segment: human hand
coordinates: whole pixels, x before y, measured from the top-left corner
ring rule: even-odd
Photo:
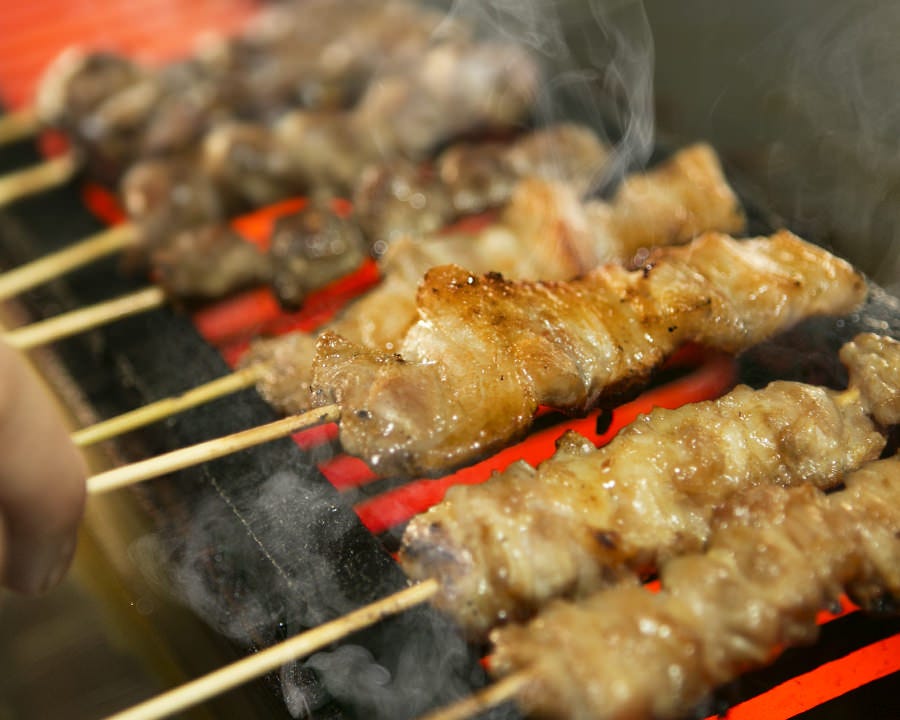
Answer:
[[[41,593],[56,585],[66,572],[75,550],[76,533],[84,508],[86,468],[82,457],[74,445],[55,405],[32,370],[18,352],[0,342],[0,584],[23,593]]]

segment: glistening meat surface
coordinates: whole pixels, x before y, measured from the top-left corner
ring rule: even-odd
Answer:
[[[400,561],[412,578],[437,577],[442,589],[435,603],[450,614],[473,636],[480,636],[498,622],[528,618],[554,596],[581,596],[650,570],[673,555],[700,550],[706,542],[714,509],[739,491],[762,483],[834,485],[843,473],[877,457],[886,444],[864,399],[878,383],[858,365],[850,364],[851,388],[843,393],[800,383],[776,382],[757,392],[743,385],[721,398],[672,410],[657,409],[624,429],[610,444],[598,450],[574,433],[564,437],[555,456],[535,469],[520,462],[481,485],[454,487],[440,504],[412,520],[405,534]],[[900,343],[883,337],[873,341],[860,336],[886,365],[900,366]],[[893,386],[889,401],[898,402],[900,386]]]
[[[724,176],[715,152],[703,144],[686,148],[653,170],[627,177],[611,202],[581,202],[576,189],[567,184],[527,180],[518,184],[499,221],[475,234],[461,233],[420,238],[406,237],[394,241],[381,261],[383,279],[380,285],[346,309],[344,313],[327,327],[347,339],[375,350],[394,352],[407,331],[416,321],[416,288],[426,270],[439,265],[458,264],[478,273],[494,271],[514,279],[566,280],[607,261],[628,262],[639,248],[688,242],[698,230],[741,231],[745,222],[740,205]],[[282,337],[255,342],[242,364],[264,363],[269,369],[258,386],[261,393],[272,405],[288,413],[302,412],[310,408],[309,386],[311,381],[316,337],[310,334],[294,333]]]
[[[502,675],[521,670],[531,677],[519,700],[525,710],[541,717],[586,720],[684,717],[710,691],[749,669],[767,663],[781,646],[812,642],[817,634],[816,615],[827,599],[835,599],[843,588],[865,605],[876,603],[880,596],[900,595],[900,460],[896,457],[867,465],[846,478],[847,489],[827,497],[808,486],[788,490],[761,486],[742,498],[724,514],[705,554],[676,558],[662,569],[662,591],[655,595],[639,587],[618,588],[600,593],[578,604],[557,601],[527,626],[512,626],[496,632],[491,671]]]
[[[395,355],[374,351],[327,332],[319,339],[313,383],[318,402],[342,405],[341,441],[346,451],[362,458],[382,474],[426,474],[439,472],[487,454],[525,433],[539,404],[578,413],[641,384],[676,348],[689,341],[734,353],[813,315],[847,313],[862,302],[866,293],[865,281],[847,263],[783,230],[771,237],[739,241],[718,233],[707,233],[684,247],[654,249],[641,269],[631,271],[611,263],[571,282],[512,282],[495,275],[478,276],[454,265],[429,270],[417,294],[419,320],[412,326]]]

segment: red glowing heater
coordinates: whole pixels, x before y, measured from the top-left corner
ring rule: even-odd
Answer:
[[[719,396],[739,378],[735,362],[690,347],[671,362],[664,381],[614,410],[598,411],[577,420],[559,418],[545,410],[538,429],[521,442],[477,464],[441,478],[419,480],[400,485],[377,477],[359,460],[329,451],[337,437],[335,425],[298,433],[293,440],[339,494],[350,502],[363,526],[390,545],[408,518],[440,501],[451,485],[479,483],[518,459],[535,464],[553,454],[555,441],[565,429],[574,429],[599,445],[607,442],[625,425],[655,407],[670,407]],[[0,94],[9,108],[28,105],[37,76],[60,49],[68,45],[101,46],[129,53],[142,60],[159,61],[182,54],[202,30],[235,31],[257,10],[257,3],[235,0],[203,0],[191,3],[151,0],[139,7],[124,0],[98,3],[47,0],[6,9],[0,35]],[[882,708],[870,705],[885,694],[858,692],[866,688],[896,687],[896,673],[900,672],[900,629],[894,624],[868,621],[845,599],[837,613],[822,613],[823,642],[812,651],[791,651],[770,668],[752,675],[730,699],[727,717],[739,720],[852,717],[856,711],[876,715]],[[233,367],[253,337],[297,330],[312,331],[330,319],[340,308],[379,281],[376,264],[367,261],[355,272],[312,294],[298,312],[284,312],[268,289],[252,290],[193,312],[189,318],[197,333]],[[232,221],[234,229],[249,241],[265,247],[275,219],[303,208],[304,199],[289,200]],[[105,223],[116,223],[123,218],[113,195],[94,185],[79,188],[80,202]],[[264,632],[249,635],[253,645],[265,645],[274,638]],[[41,145],[47,153],[59,148],[58,137],[45,137]],[[170,500],[179,493],[173,481],[159,491]],[[163,378],[159,393],[164,393],[171,378]],[[334,210],[348,213],[349,206],[338,203]],[[163,442],[180,442],[184,435]],[[116,331],[103,341],[113,342]]]

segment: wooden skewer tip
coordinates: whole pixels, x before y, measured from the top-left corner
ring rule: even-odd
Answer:
[[[92,494],[105,492],[154,478],[287,436],[305,429],[329,422],[336,422],[340,417],[340,405],[327,405],[299,415],[292,416],[250,429],[181,449],[94,475],[87,480],[87,493]]]
[[[426,580],[330,622],[326,623],[158,696],[108,718],[107,720],[159,720],[185,710],[320,649],[353,633],[428,600],[435,595],[439,587],[436,580]]]
[[[77,242],[71,246],[8,271],[0,275],[0,300],[14,296],[28,289],[61,276],[77,268],[123,249],[135,243],[138,238],[137,227],[131,223],[125,223],[97,233]]]
[[[491,708],[515,699],[531,680],[531,676],[523,671],[508,676],[457,702],[423,716],[420,720],[467,720]]]
[[[163,399],[149,404],[137,409],[81,429],[72,433],[71,439],[77,447],[86,447],[104,441],[211,401],[252,386],[259,380],[267,368],[263,365],[257,365],[248,367],[194,388],[180,395]]]
[[[63,184],[73,178],[79,167],[79,161],[72,152],[43,162],[35,166],[11,173],[0,178],[0,207],[10,204],[29,195],[36,194]]]

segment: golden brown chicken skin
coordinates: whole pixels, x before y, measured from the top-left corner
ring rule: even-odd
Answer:
[[[759,487],[739,499],[720,517],[706,553],[675,558],[662,569],[662,591],[655,595],[640,587],[622,587],[597,594],[579,603],[557,601],[526,626],[512,626],[496,631],[491,671],[500,675],[523,671],[531,678],[518,698],[525,711],[538,717],[574,720],[599,720],[684,717],[713,689],[752,668],[766,664],[782,647],[813,642],[818,634],[816,612],[845,589],[864,604],[875,604],[880,596],[900,595],[900,460],[896,457],[869,464],[845,478],[848,489],[826,496],[810,486],[793,488]]]
[[[660,166],[629,178],[609,204],[601,201],[582,202],[578,185],[530,179],[519,182],[499,221],[475,233],[446,234],[424,237],[404,237],[393,241],[380,263],[383,279],[378,286],[350,306],[326,328],[354,342],[375,350],[394,352],[417,318],[416,289],[424,273],[433,266],[457,264],[479,273],[498,272],[511,279],[565,280],[583,273],[603,262],[629,262],[640,248],[688,242],[696,230],[741,231],[744,216],[714,153],[707,145],[695,145],[682,150]],[[304,412],[311,406],[310,390],[316,335],[293,333],[281,337],[256,341],[243,361],[244,365],[266,364],[268,370],[258,386],[262,395],[277,408],[288,413]]]
[[[640,385],[676,348],[689,341],[737,353],[811,315],[847,313],[860,304],[866,295],[865,281],[847,263],[783,230],[771,237],[739,241],[718,233],[705,234],[684,247],[654,249],[641,269],[631,271],[611,263],[571,282],[513,282],[493,274],[481,276],[452,265],[429,270],[416,296],[419,316],[394,355],[371,350],[328,332],[319,339],[313,385],[319,402],[342,404],[341,442],[348,453],[361,457],[381,474],[431,474],[477,459],[525,433],[539,404],[577,413]]]

